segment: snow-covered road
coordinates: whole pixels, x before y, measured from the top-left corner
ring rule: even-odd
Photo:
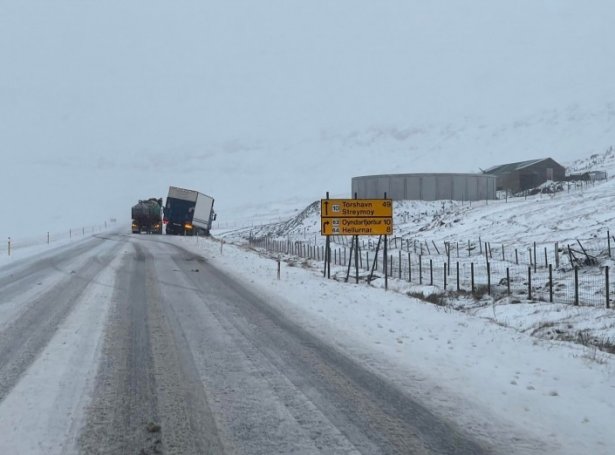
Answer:
[[[491,453],[608,453],[612,439],[597,419],[612,410],[612,399],[598,396],[613,386],[600,368],[566,377],[562,362],[577,368],[582,362],[566,358],[565,351],[537,347],[511,332],[465,315],[453,315],[383,290],[322,280],[310,268],[285,267],[281,282],[272,277],[271,260],[233,246],[220,247],[214,240],[106,233],[0,267],[0,453],[22,454],[107,453],[241,453],[369,453],[468,454]],[[575,382],[594,380],[596,384],[580,383],[576,396],[571,396]],[[542,371],[533,369],[542,358]]]
[[[0,340],[0,452],[5,453],[305,453],[488,453],[490,445],[476,442],[453,424],[437,417],[397,387],[302,328],[247,288],[211,266],[202,257],[153,236],[115,235],[98,236],[57,251],[53,256],[29,260],[2,270],[0,289],[2,297],[2,336]]]

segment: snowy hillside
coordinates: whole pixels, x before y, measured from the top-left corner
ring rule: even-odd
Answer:
[[[539,336],[589,343],[607,350],[615,350],[615,317],[612,309],[606,310],[605,265],[613,269],[615,253],[615,179],[592,183],[564,183],[562,192],[468,204],[456,201],[394,201],[395,232],[390,241],[389,253],[392,264],[391,286],[399,292],[422,296],[433,302],[463,310]],[[317,200],[295,216],[281,222],[220,231],[214,235],[239,244],[251,243],[261,249],[265,244],[260,240],[266,238],[275,255],[286,253],[289,261],[294,262],[297,255],[312,258],[311,267],[322,268],[324,238],[320,234],[320,204]],[[575,170],[604,170],[615,176],[615,152],[609,149],[605,152],[572,162],[569,168]],[[350,238],[334,237],[333,250],[335,254],[333,275],[340,281],[346,276],[350,247]],[[366,280],[376,251],[377,238],[365,237],[361,239],[361,280]],[[478,300],[451,291],[470,291],[470,265],[475,273]],[[579,267],[579,306],[575,306],[574,266]],[[445,263],[452,269],[458,264],[461,279],[449,270],[446,288],[442,269]],[[382,259],[380,255],[373,285],[382,287]],[[533,299],[528,297],[528,266],[531,273]],[[553,288],[549,296],[549,263],[553,270]],[[491,282],[491,296],[487,295],[487,274]],[[427,268],[431,261],[437,268],[430,272]],[[418,281],[419,266],[423,267],[420,285]],[[609,288],[610,300],[615,299],[613,289]],[[490,272],[485,268],[487,251]],[[445,251],[450,245],[450,257]],[[507,291],[507,276],[511,277]]]

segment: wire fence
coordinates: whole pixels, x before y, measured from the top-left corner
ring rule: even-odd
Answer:
[[[572,244],[560,245],[556,242],[548,244],[532,244],[514,248],[504,245],[493,245],[487,242],[478,241],[438,243],[415,239],[390,238],[386,261],[382,246],[377,251],[378,241],[372,238],[360,242],[356,256],[361,274],[365,275],[375,271],[377,277],[381,277],[385,269],[388,277],[394,278],[418,285],[436,286],[445,292],[467,292],[480,295],[488,294],[497,298],[507,296],[531,300],[590,306],[610,306],[613,291],[610,287],[611,280],[609,267],[599,265],[611,256],[611,238],[609,233],[603,238],[586,239]],[[290,239],[282,240],[266,237],[262,238],[250,238],[249,242],[253,247],[262,248],[273,253],[285,254],[324,262],[326,255],[325,245]],[[350,238],[332,237],[336,241],[330,246],[331,263],[355,271],[354,253]]]
[[[80,238],[102,231],[110,225],[107,221],[98,225],[83,226],[76,228],[70,228],[64,231],[48,232],[34,236],[22,237],[8,237],[5,242],[0,242],[0,256],[11,256],[23,249],[38,246],[47,245],[51,245],[57,242]]]

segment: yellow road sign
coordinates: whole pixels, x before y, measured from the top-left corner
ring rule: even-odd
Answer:
[[[321,199],[321,218],[352,217],[359,217],[363,218],[370,217],[387,217],[392,218],[393,214],[393,205],[391,199]]]
[[[321,223],[321,235],[328,235],[389,235],[393,235],[393,226],[392,217],[360,217],[354,218],[342,217],[336,218],[332,217],[330,218],[322,218]]]

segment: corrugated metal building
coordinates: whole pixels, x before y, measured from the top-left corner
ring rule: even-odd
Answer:
[[[565,168],[551,158],[544,158],[494,166],[485,170],[484,173],[497,176],[497,190],[508,190],[514,193],[536,187],[548,180],[557,181],[561,181],[565,180]]]
[[[356,193],[358,198],[382,198],[386,192],[388,198],[395,200],[422,200],[426,201],[447,200],[470,201],[492,199],[496,199],[496,176],[481,174],[439,173],[418,173],[416,174],[398,174],[361,176],[352,178],[352,196]]]

